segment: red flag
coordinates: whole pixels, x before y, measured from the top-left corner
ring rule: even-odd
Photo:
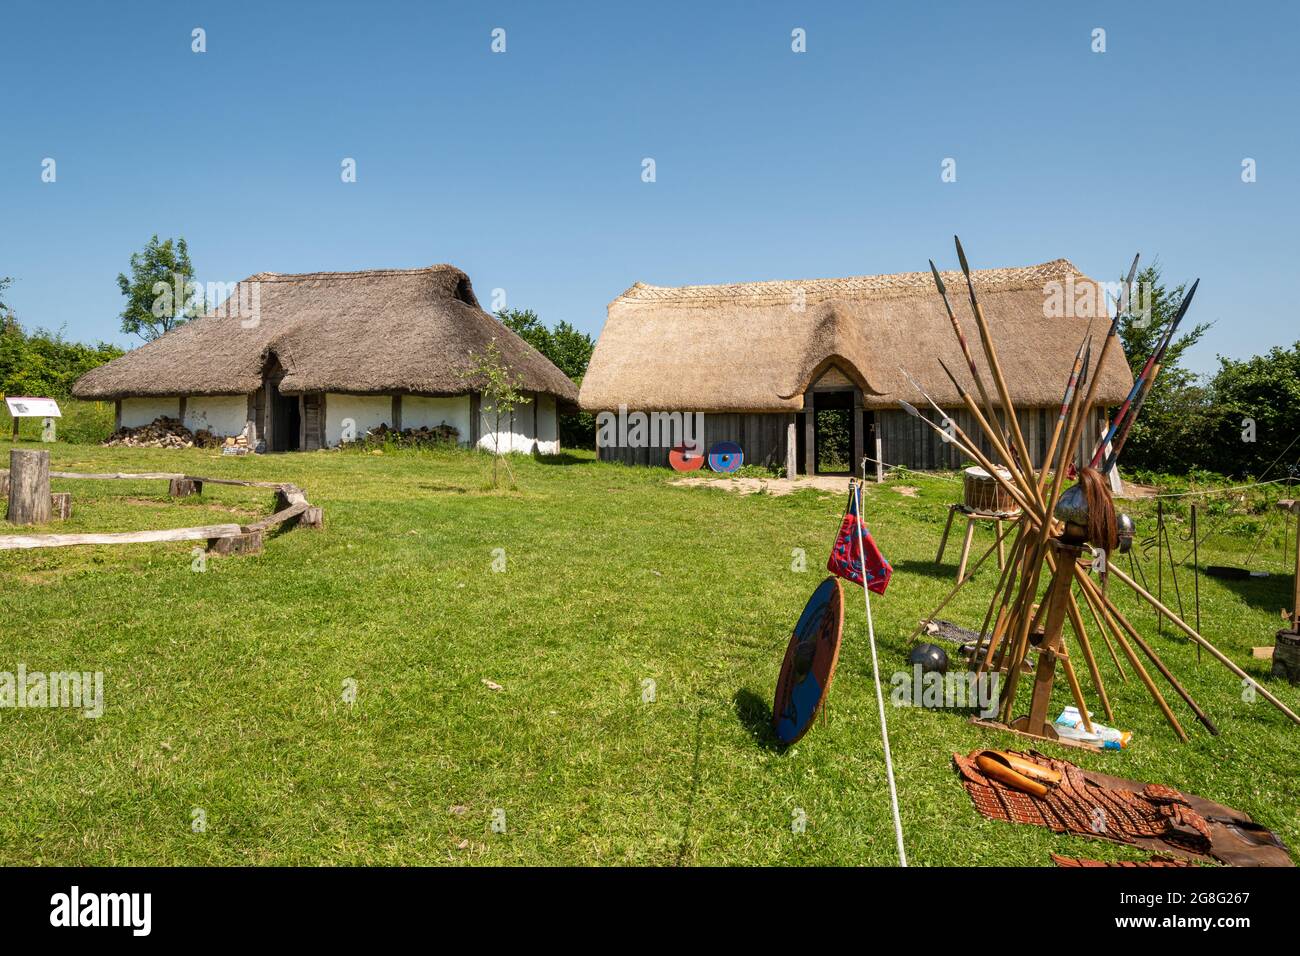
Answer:
[[[884,594],[892,574],[892,568],[883,556],[857,512],[856,497],[851,490],[849,504],[826,567],[831,573],[858,585],[862,586],[864,565],[868,590],[880,594]],[[865,563],[859,548],[859,528],[861,532],[862,548],[865,552]]]

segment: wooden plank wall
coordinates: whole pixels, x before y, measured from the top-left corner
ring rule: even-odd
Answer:
[[[786,448],[787,426],[791,417],[786,414],[746,414],[734,413],[720,414],[706,413],[704,417],[704,436],[705,452],[717,441],[733,441],[740,445],[744,455],[745,464],[758,464],[784,469],[786,462]],[[605,461],[619,461],[626,464],[668,467],[668,448],[626,448],[601,446],[599,450],[599,459]]]
[[[876,410],[877,433],[882,440],[882,456],[887,463],[920,470],[953,469],[972,463],[951,444],[945,443],[929,426],[901,410]],[[1035,466],[1040,468],[1056,421],[1058,409],[1019,409],[1019,422]],[[946,411],[959,428],[972,437],[978,436],[979,449],[992,460],[997,460],[990,443],[983,436],[973,416],[965,408]],[[1081,463],[1091,450],[1104,420],[1102,411],[1097,411],[1091,433],[1081,437],[1076,455],[1076,464]],[[937,413],[925,415],[937,424],[942,424]]]
[[[900,410],[875,410],[876,434],[882,439],[882,457],[886,463],[921,470],[955,469],[971,463],[952,445],[943,442],[928,425]],[[787,414],[705,414],[705,450],[718,440],[736,441],[743,448],[746,464],[756,463],[785,468],[787,427],[792,417]],[[1019,409],[1020,424],[1036,468],[1040,467],[1059,409]],[[668,448],[614,448],[600,447],[599,460],[668,467]],[[979,436],[980,450],[996,462],[991,445],[983,437],[973,415],[964,409],[948,411],[958,426],[970,436]],[[1097,411],[1091,434],[1080,439],[1076,462],[1081,462],[1090,452],[1104,421],[1103,412]],[[940,424],[938,413],[925,416]],[[874,439],[859,426],[866,442]],[[799,439],[803,438],[802,429],[795,429]],[[858,462],[854,462],[855,474],[859,471]]]

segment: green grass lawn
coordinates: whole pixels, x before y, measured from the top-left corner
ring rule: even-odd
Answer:
[[[778,666],[793,622],[818,581],[845,502],[840,496],[806,489],[786,498],[671,486],[672,472],[595,463],[585,452],[546,461],[512,458],[518,490],[489,491],[490,457],[466,452],[320,453],[227,458],[203,451],[112,449],[59,443],[50,447],[56,470],[162,470],[296,482],[325,510],[325,528],[272,535],[259,556],[208,559],[205,572],[192,571],[192,543],[0,552],[0,671],[104,671],[105,715],[89,720],[70,710],[0,710],[0,857],[8,864],[893,864],[895,857],[861,592],[849,589],[844,644],[826,720],[787,753],[775,748],[766,729]],[[1239,807],[1300,849],[1296,791],[1300,730],[1264,701],[1245,702],[1238,679],[1166,628],[1114,581],[1110,591],[1223,731],[1211,738],[1171,692],[1167,695],[1192,739],[1180,746],[1135,677],[1122,684],[1100,644],[1099,660],[1121,727],[1136,732],[1132,750],[1102,755],[1042,745],[1087,767],[1175,786]],[[1049,851],[1109,859],[1141,859],[1133,849],[980,818],[950,767],[951,751],[1016,744],[1015,738],[969,726],[963,713],[891,707],[889,718],[909,858],[916,865],[1049,865]],[[932,564],[947,505],[961,496],[951,476],[906,476],[869,490],[866,506],[876,539],[897,570],[889,592],[872,603],[884,673],[903,668],[909,630],[952,586],[957,551]],[[1226,517],[1202,559],[1241,564],[1260,540],[1251,564],[1277,573],[1247,586],[1201,579],[1203,633],[1296,710],[1300,690],[1267,678],[1269,663],[1250,659],[1251,646],[1271,644],[1291,590],[1280,519]],[[169,501],[164,482],[54,481],[74,494],[74,519],[56,530],[125,530],[247,520],[271,510],[270,492],[209,485],[202,497]],[[997,575],[993,561],[942,615],[977,628]],[[795,548],[807,550],[807,572],[790,570]],[[806,813],[806,832],[791,831],[795,810]],[[656,700],[643,703],[645,680],[655,681]],[[495,810],[504,810],[505,832],[493,831]]]

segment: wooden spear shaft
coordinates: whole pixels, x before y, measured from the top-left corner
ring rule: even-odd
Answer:
[[[1127,682],[1127,678],[1120,661],[1111,642],[1108,631],[1115,626],[1107,619],[1103,620],[1089,592],[1084,591],[1084,597],[1097,628],[1103,639],[1115,665],[1122,682]]]
[[[1155,652],[1114,604],[1080,569],[1076,569],[1076,573],[1083,587],[1092,589],[1103,605],[1133,641],[1146,656],[1175,691],[1188,705],[1200,722],[1214,735],[1218,736],[1218,728],[1190,694],[1180,683]]]
[[[1108,562],[1110,572],[1130,587],[1190,638],[1214,657],[1236,676],[1250,683],[1254,690],[1271,703],[1295,723],[1300,724],[1300,717],[1280,701],[1237,665],[1223,654],[1213,645],[1112,562]]]

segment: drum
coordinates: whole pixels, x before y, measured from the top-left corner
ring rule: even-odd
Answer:
[[[964,504],[968,509],[983,513],[1013,513],[1019,510],[1014,498],[982,467],[975,466],[965,469],[963,477],[964,495]],[[1010,481],[1012,475],[1006,469],[998,468],[998,472],[1005,480]]]

